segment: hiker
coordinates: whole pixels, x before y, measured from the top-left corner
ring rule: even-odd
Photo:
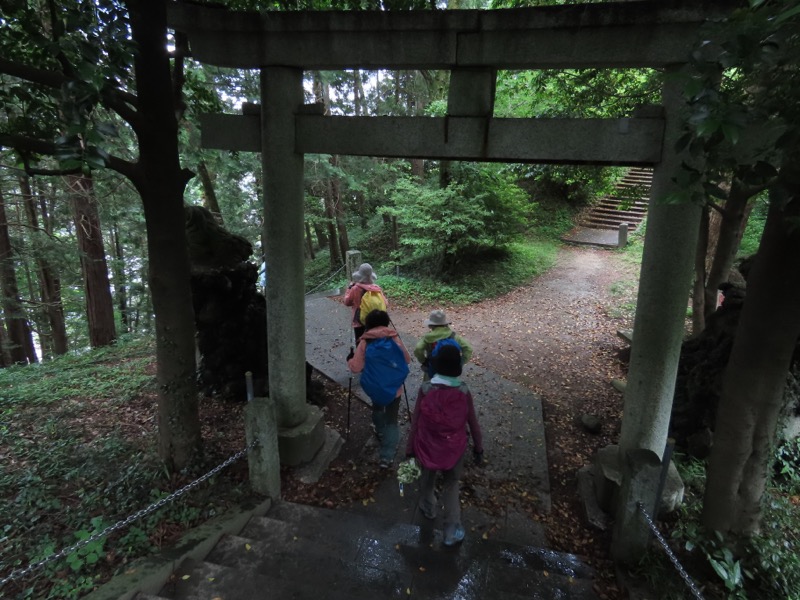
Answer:
[[[453,331],[449,326],[451,324],[443,310],[438,309],[432,311],[425,323],[431,329],[419,341],[414,350],[414,354],[424,371],[424,381],[429,380],[433,375],[433,365],[431,358],[437,346],[444,340],[451,340],[460,348],[462,359],[462,365],[469,361],[473,353],[473,349],[467,340]]]
[[[473,399],[467,385],[459,379],[462,372],[462,355],[455,346],[449,345],[442,348],[433,359],[436,373],[429,382],[424,382],[420,388],[413,415],[406,450],[407,457],[413,456],[422,468],[419,505],[420,510],[427,519],[435,519],[438,506],[435,490],[437,473],[441,471],[443,478],[442,486],[444,546],[452,546],[462,542],[466,534],[461,521],[459,486],[468,444],[467,425],[473,442],[473,456],[476,466],[483,463],[482,433],[476,417]]]
[[[377,276],[369,263],[363,263],[352,275],[352,280],[347,289],[344,299],[344,306],[351,306],[353,310],[352,319],[352,324],[354,331],[354,344],[357,345],[365,330],[365,319],[371,310],[380,310],[387,311],[388,303],[382,289],[375,283]]]
[[[353,373],[361,373],[361,386],[372,401],[372,419],[375,431],[380,443],[379,463],[380,469],[388,469],[392,465],[399,438],[398,415],[404,383],[409,371],[408,364],[412,361],[396,330],[389,328],[390,320],[388,313],[382,310],[374,310],[367,314],[365,330],[355,351],[351,350],[347,358],[348,366]]]

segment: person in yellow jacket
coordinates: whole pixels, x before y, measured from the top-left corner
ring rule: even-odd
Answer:
[[[473,348],[469,342],[450,328],[451,322],[447,320],[445,312],[440,309],[432,311],[425,323],[430,330],[420,339],[414,350],[414,354],[425,374],[424,380],[428,380],[432,377],[431,368],[431,354],[437,343],[450,337],[461,347],[462,365],[469,361],[473,353]]]

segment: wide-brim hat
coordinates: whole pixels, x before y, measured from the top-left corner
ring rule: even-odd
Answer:
[[[450,324],[450,321],[447,320],[445,312],[438,309],[431,312],[429,318],[425,321],[426,325],[431,326],[445,326]]]
[[[352,277],[353,281],[357,283],[365,283],[369,284],[373,283],[377,280],[377,276],[374,272],[370,264],[366,263],[362,263],[356,271],[353,272]]]

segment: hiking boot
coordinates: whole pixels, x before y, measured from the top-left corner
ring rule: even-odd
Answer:
[[[385,459],[381,459],[379,462],[379,468],[383,470],[390,469],[392,465],[391,466],[391,461]]]
[[[424,517],[430,520],[434,520],[436,517],[436,508],[429,505],[425,503],[420,502],[419,505],[420,511]]]
[[[445,536],[443,543],[444,546],[451,547],[463,542],[465,535],[465,530],[462,525],[458,525],[452,535],[453,536]]]

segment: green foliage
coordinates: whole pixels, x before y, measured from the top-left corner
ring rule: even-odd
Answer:
[[[786,440],[779,444],[776,450],[774,467],[776,471],[774,479],[776,483],[791,493],[800,494],[800,438],[793,438],[795,439]]]
[[[566,165],[525,165],[516,167],[516,171],[523,185],[535,199],[546,198],[559,202],[573,208],[584,206],[593,200],[609,193],[613,188],[613,184],[622,174],[625,170],[617,168],[609,168],[587,165],[580,166]]]
[[[640,105],[658,103],[660,91],[660,77],[656,71],[647,69],[572,69],[566,70],[514,71],[498,71],[495,116],[511,118],[542,117],[604,118],[627,117]]]
[[[381,277],[381,285],[389,297],[412,305],[419,304],[454,305],[473,303],[498,296],[524,284],[547,270],[555,261],[557,247],[553,242],[545,240],[528,240],[512,244],[503,252],[485,255],[479,260],[472,261],[462,269],[446,278],[425,276],[422,272],[404,271],[402,276],[386,275]]]
[[[686,152],[687,158],[676,178],[683,188],[682,197],[701,203],[708,196],[725,199],[727,195],[725,184],[733,177],[748,186],[758,188],[771,184],[786,159],[796,154],[800,140],[798,104],[796,100],[800,93],[798,35],[800,19],[793,0],[751,2],[750,7],[734,11],[729,19],[709,26],[702,39],[706,40],[695,49],[681,75],[687,102],[685,133],[678,141],[676,150]]]
[[[754,255],[758,250],[766,221],[768,206],[768,201],[764,194],[754,201],[754,206],[750,215],[745,228],[737,255],[740,258]]]
[[[84,565],[89,566],[93,565],[98,562],[103,555],[106,538],[102,537],[90,541],[66,556],[66,561],[72,570],[76,572],[81,571]],[[73,533],[78,542],[82,542],[103,531],[107,525],[103,523],[102,517],[94,517],[91,521],[92,528],[91,531],[84,529]]]
[[[693,566],[689,570],[695,579],[705,576],[702,570],[705,565],[716,577],[723,596],[731,599],[755,598],[770,600],[800,597],[800,557],[796,532],[800,526],[800,514],[792,502],[792,497],[779,488],[772,487],[767,491],[761,532],[748,539],[726,539],[718,532],[709,532],[701,525],[701,510],[705,484],[705,462],[676,455],[676,465],[686,486],[684,505],[679,508],[676,521],[672,522],[671,541],[681,563]],[[672,568],[663,556],[649,554],[640,566],[642,574],[650,580]],[[658,589],[664,591],[664,598],[680,598],[679,587],[661,582]],[[797,473],[793,472],[792,476],[796,482]]]
[[[501,250],[521,235],[528,214],[527,197],[509,174],[491,165],[460,165],[453,174],[456,181],[443,190],[420,184],[409,178],[401,178],[394,185],[390,194],[392,206],[383,207],[379,212],[398,218],[401,230],[400,242],[408,251],[396,256],[405,264],[424,264],[432,274],[451,273],[468,259],[488,250]]]

